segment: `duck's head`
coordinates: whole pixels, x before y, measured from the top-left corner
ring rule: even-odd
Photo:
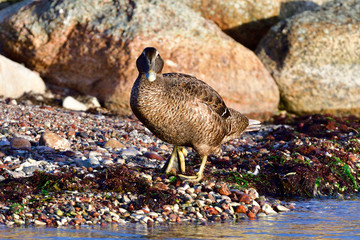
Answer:
[[[137,68],[140,74],[145,74],[146,78],[151,82],[152,82],[156,80],[156,75],[157,73],[161,73],[164,63],[158,52],[155,48],[152,47],[148,47],[144,49],[142,53],[138,58],[136,62]]]

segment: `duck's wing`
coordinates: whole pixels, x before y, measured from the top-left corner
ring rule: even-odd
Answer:
[[[204,82],[192,76],[184,74],[174,73],[167,73],[162,75],[164,78],[172,82],[168,85],[175,92],[184,93],[189,96],[191,96],[198,99],[202,102],[208,105],[212,110],[225,119],[230,116],[230,112],[225,103],[219,94],[210,86]]]

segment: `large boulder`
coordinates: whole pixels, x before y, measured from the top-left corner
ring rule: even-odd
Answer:
[[[152,46],[157,48],[165,61],[165,72],[181,72],[194,75],[212,85],[224,98],[228,105],[246,113],[253,112],[275,111],[278,105],[279,93],[275,82],[254,53],[239,44],[222,32],[217,25],[205,19],[181,2],[175,1],[109,1],[95,0],[89,1],[58,0],[54,1],[35,1],[19,10],[16,14],[6,18],[0,25],[0,39],[7,55],[16,60],[41,73],[48,82],[74,89],[80,92],[96,96],[111,109],[129,114],[129,96],[132,85],[138,74],[135,61],[145,47]]]
[[[272,28],[260,44],[256,52],[259,57],[271,73],[279,86],[282,102],[287,110],[297,113],[312,113],[316,112],[342,114],[360,114],[360,12],[360,2],[356,0],[339,0],[325,4],[316,11],[308,11],[281,22]]]
[[[250,49],[255,50],[259,42],[269,29],[279,21],[308,10],[315,10],[322,4],[332,0],[309,0],[305,1],[293,0],[259,0],[255,1],[251,0],[229,0],[225,1],[221,0],[180,0],[185,3],[185,4],[201,14],[205,18],[214,21],[224,32],[243,45]]]
[[[41,94],[45,93],[45,88],[46,90],[45,84],[41,78],[38,73],[34,72],[19,64],[1,55],[0,56],[0,96],[4,97],[17,98],[21,96],[27,92],[39,93]]]
[[[194,10],[201,13],[204,18],[214,21],[221,29],[234,39],[250,49],[255,49],[260,39],[264,36],[271,26],[278,22],[278,16],[280,12],[281,0],[260,0],[256,1],[250,0],[229,0],[225,1],[221,0],[200,0],[196,1],[190,0],[181,0]]]
[[[333,0],[313,0],[309,1],[289,0],[281,0],[281,4],[279,16],[279,19],[285,19],[305,11],[312,11],[317,9],[323,4]]]

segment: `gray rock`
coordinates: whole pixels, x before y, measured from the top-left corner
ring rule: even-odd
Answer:
[[[86,167],[86,168],[94,166],[90,163],[90,160],[88,159],[82,160],[84,159],[75,159],[75,162],[78,167]]]
[[[10,143],[7,139],[6,137],[2,137],[0,141],[0,147],[5,146],[9,146],[10,144]]]
[[[5,18],[15,13],[21,9],[23,7],[35,1],[33,0],[25,0],[16,3],[4,8],[5,9],[1,9],[0,14],[0,21],[1,23],[4,19]],[[9,4],[11,4],[12,1],[7,1],[10,2]],[[4,2],[3,0],[2,3]]]
[[[277,213],[269,204],[265,203],[262,207],[262,210],[268,215],[277,214]]]
[[[114,161],[109,159],[107,159],[101,162],[103,163],[101,164],[106,165],[110,165],[114,164]]]
[[[283,20],[295,15],[301,13],[305,11],[313,11],[319,9],[321,5],[332,0],[313,0],[309,1],[289,0],[281,0],[281,6],[279,16],[279,18]]]
[[[23,172],[27,175],[33,175],[33,174],[36,170],[40,170],[42,169],[38,167],[40,166],[34,165],[31,165],[23,167]]]
[[[95,157],[93,157],[87,160],[92,166],[100,165],[100,161]]]
[[[311,113],[329,113],[338,115],[345,114],[351,114],[360,116],[360,57],[360,0],[335,0],[323,5],[316,11],[307,11],[279,23],[270,30],[260,43],[256,51],[258,56],[272,74],[280,89],[281,100],[286,110],[300,114]]]
[[[124,157],[134,157],[140,155],[142,155],[141,152],[133,148],[128,148],[130,149],[125,149],[120,152],[121,156]]]
[[[126,203],[127,204],[131,202],[130,198],[125,194],[124,194],[121,200],[121,202]]]

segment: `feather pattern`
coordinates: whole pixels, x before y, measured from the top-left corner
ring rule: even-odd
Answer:
[[[214,89],[204,82],[192,76],[178,73],[161,73],[164,62],[155,48],[146,48],[137,61],[137,66],[139,74],[133,86],[130,101],[131,108],[138,119],[151,131],[159,138],[176,146],[187,146],[195,149],[201,157],[211,154],[221,154],[221,144],[238,137],[245,131],[251,130],[255,130],[254,126],[258,126],[258,122],[249,121],[246,117],[236,110],[227,107],[221,96]],[[156,73],[156,80],[150,81],[146,77],[149,71]]]

